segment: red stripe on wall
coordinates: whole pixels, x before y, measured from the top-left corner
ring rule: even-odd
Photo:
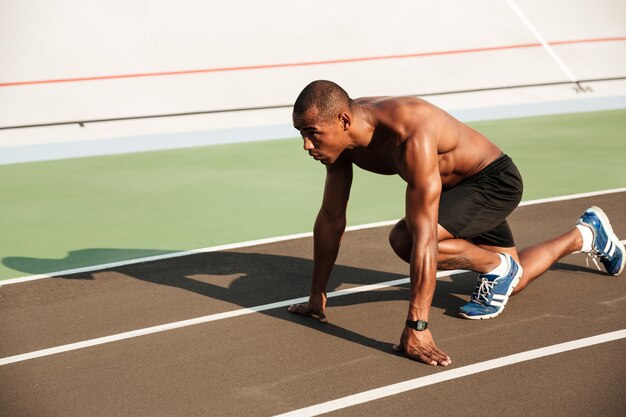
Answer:
[[[220,72],[239,71],[299,67],[334,64],[339,64],[372,61],[402,59],[446,55],[450,55],[504,50],[541,47],[541,43],[530,43],[528,44],[520,44],[478,48],[427,52],[407,54],[363,57],[302,62],[226,67],[162,72],[140,73],[97,76],[56,79],[10,82],[0,83],[0,87],[11,87],[15,86],[92,81],[133,78],[137,78],[194,74]],[[622,41],[626,41],[626,37],[604,38],[569,40],[549,42],[549,45],[559,45]]]

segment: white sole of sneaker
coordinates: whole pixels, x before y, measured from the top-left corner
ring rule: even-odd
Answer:
[[[617,242],[618,244],[617,246],[622,249],[622,253],[624,254],[624,261],[622,261],[622,265],[619,269],[614,275],[613,273],[614,276],[617,275],[621,274],[624,269],[624,264],[626,264],[626,247],[624,247],[624,244],[618,240]]]
[[[621,249],[623,256],[626,257],[626,249],[614,232],[611,224],[608,217],[602,209],[596,206],[591,206],[588,210],[592,211],[601,219],[606,230],[609,238],[616,245],[618,249]],[[621,266],[617,273],[611,275],[615,276],[620,274],[624,269],[626,262],[622,262]]]
[[[479,316],[470,316],[460,312],[458,315],[459,317],[471,320],[485,320],[497,317],[501,313],[502,309],[500,311],[491,314]]]

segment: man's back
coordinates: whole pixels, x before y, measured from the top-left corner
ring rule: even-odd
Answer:
[[[400,165],[403,158],[405,145],[408,140],[435,140],[437,149],[439,170],[442,180],[443,188],[448,188],[478,172],[501,155],[501,150],[478,132],[457,120],[439,108],[423,100],[409,97],[367,97],[354,100],[363,110],[363,117],[375,126],[371,141],[367,147],[362,148],[346,149],[342,158],[366,170],[381,174],[403,174]]]

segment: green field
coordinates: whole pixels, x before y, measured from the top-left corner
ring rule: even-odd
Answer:
[[[0,166],[0,190],[3,197],[0,209],[0,280],[170,252],[295,233],[310,231],[320,202],[325,169],[302,151],[301,140],[295,139],[271,141]],[[514,159],[525,179],[525,200],[626,186],[626,110],[471,123],[473,127],[484,133]],[[356,170],[349,212],[349,225],[399,218],[403,215],[404,186],[400,178],[379,176]]]

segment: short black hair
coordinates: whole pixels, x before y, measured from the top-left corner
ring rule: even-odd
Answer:
[[[339,114],[343,108],[352,108],[352,100],[344,89],[334,82],[325,80],[318,80],[312,82],[305,87],[297,98],[292,112],[299,115],[314,107],[318,109],[320,117],[324,120],[329,120]]]

